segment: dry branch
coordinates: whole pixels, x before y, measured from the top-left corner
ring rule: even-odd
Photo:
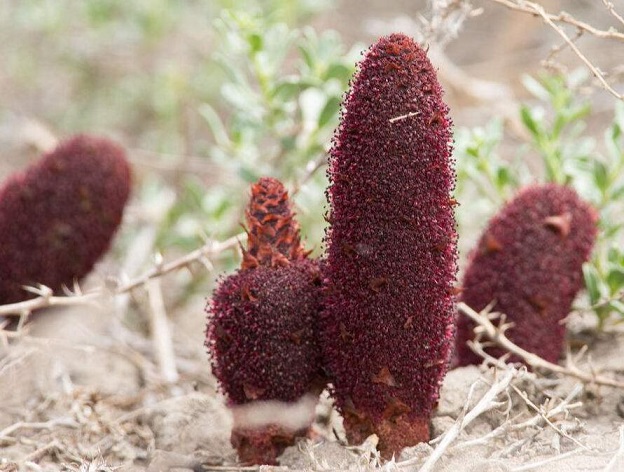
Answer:
[[[576,448],[576,449],[536,462],[526,464],[512,468],[510,471],[515,472],[520,472],[541,468],[548,465],[575,455],[585,450],[582,448]]]
[[[568,13],[562,11],[555,15],[544,11],[545,18],[554,23],[562,23],[570,25],[587,32],[599,38],[611,39],[620,41],[624,41],[624,33],[618,31],[613,28],[607,30],[603,30],[596,28],[589,24],[575,18]],[[534,6],[537,6],[543,10],[541,6],[529,1],[519,0],[489,0],[513,10],[535,15],[541,15]]]
[[[150,308],[150,324],[152,340],[158,363],[160,374],[165,381],[171,383],[176,382],[179,378],[178,374],[172,337],[167,317],[160,283],[160,279],[150,279],[146,284]]]
[[[602,38],[614,39],[624,41],[624,33],[621,33],[612,28],[606,31],[598,29],[573,17],[569,13],[561,12],[556,15],[546,12],[542,5],[532,2],[524,0],[491,0],[497,3],[503,5],[513,10],[529,13],[538,16],[561,37],[574,53],[585,65],[602,85],[602,87],[619,100],[624,100],[624,96],[616,91],[607,81],[604,75],[580,50],[574,42],[557,23],[564,23],[575,26],[580,31],[586,31],[595,36]]]
[[[33,290],[31,287],[31,292],[39,293],[39,297],[22,302],[3,305],[0,306],[0,316],[7,316],[12,315],[21,316],[40,308],[56,306],[65,306],[80,305],[93,302],[100,296],[100,292],[94,292],[86,294],[67,296],[52,296],[52,290],[44,286]]]
[[[159,264],[141,276],[120,285],[113,289],[112,293],[116,295],[127,293],[145,284],[152,279],[157,278],[179,269],[187,267],[196,262],[203,262],[209,265],[210,258],[237,246],[241,240],[245,238],[246,234],[239,234],[221,242],[209,241],[199,248],[179,258],[167,263]],[[38,297],[26,301],[3,305],[0,305],[0,316],[22,316],[37,309],[55,306],[69,306],[95,302],[100,297],[111,290],[103,287],[84,294],[80,292],[67,296],[54,296],[51,289],[43,285],[37,288],[28,286],[28,290],[38,295]]]
[[[496,379],[489,389],[472,409],[468,412],[468,406],[477,383],[472,385],[470,390],[462,412],[450,429],[446,431],[432,453],[417,472],[428,472],[432,470],[435,465],[450,445],[469,424],[482,414],[494,408],[501,406],[501,402],[496,401],[496,398],[509,387],[513,379],[518,378],[524,374],[524,370],[519,370],[509,365],[500,378]],[[398,462],[395,464],[401,468],[415,464],[421,458],[415,458],[404,461]]]
[[[468,317],[478,325],[476,331],[480,334],[484,334],[492,341],[510,353],[522,358],[527,364],[534,368],[547,370],[559,374],[574,377],[585,383],[608,386],[617,388],[624,389],[624,383],[613,379],[584,371],[571,364],[565,367],[549,362],[534,354],[521,348],[508,339],[504,333],[504,329],[496,326],[492,323],[485,312],[479,313],[474,310],[461,301],[458,305],[459,311]]]
[[[567,433],[556,426],[548,417],[545,411],[530,400],[526,392],[519,390],[516,386],[511,385],[511,387],[522,399],[527,405],[537,413],[538,417],[542,418],[545,422],[561,436],[565,437],[576,444],[581,448],[587,450],[591,450]]]
[[[59,426],[71,428],[75,428],[79,425],[72,418],[57,418],[46,422],[18,422],[11,425],[0,431],[0,440],[3,440],[9,437],[15,432],[22,429],[39,430],[45,429],[46,430],[51,430]]]
[[[118,287],[114,293],[126,293],[144,284],[149,280],[188,266],[195,262],[203,262],[229,249],[236,247],[246,235],[240,234],[229,238],[221,242],[213,241],[209,241],[199,248],[192,252],[173,261],[158,265],[143,275]]]
[[[293,197],[298,194],[303,186],[315,175],[318,170],[327,164],[327,154],[323,153],[314,160],[310,160],[306,165],[304,174],[303,174],[295,185],[290,193],[290,196]]]
[[[616,472],[618,469],[618,464],[624,457],[624,426],[620,426],[619,431],[619,447],[618,449],[604,470],[604,472]]]
[[[566,414],[572,409],[582,406],[581,402],[570,403],[582,392],[582,384],[577,384],[573,389],[556,407],[543,411],[540,408],[540,414],[532,417],[528,420],[521,423],[514,424],[507,422],[498,427],[487,434],[478,438],[462,442],[453,448],[456,449],[462,449],[476,445],[482,445],[489,444],[491,440],[500,437],[506,436],[513,431],[523,431],[529,428],[539,428],[547,421],[561,414]]]

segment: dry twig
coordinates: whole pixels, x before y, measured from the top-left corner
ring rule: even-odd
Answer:
[[[553,23],[562,23],[570,25],[587,32],[596,37],[621,41],[624,41],[624,33],[618,31],[612,28],[605,30],[598,29],[587,23],[579,20],[575,18],[571,15],[565,12],[561,12],[555,15],[550,13],[544,12],[545,16]],[[535,3],[523,0],[490,0],[513,10],[535,15],[541,15],[535,8]]]
[[[521,348],[508,339],[504,333],[504,329],[496,326],[491,322],[486,313],[479,313],[474,310],[461,301],[458,305],[459,311],[467,316],[478,325],[475,329],[478,334],[484,334],[492,341],[510,353],[522,358],[527,364],[534,368],[547,370],[559,374],[577,378],[585,383],[590,383],[624,389],[624,383],[616,380],[593,373],[589,373],[581,370],[571,363],[565,367],[549,362],[536,355]]]
[[[511,385],[511,387],[522,399],[527,405],[537,413],[539,417],[561,436],[565,437],[575,443],[576,445],[585,450],[591,450],[567,433],[556,426],[549,418],[546,412],[541,408],[534,404],[529,398],[526,392],[521,391],[515,386]]]
[[[445,432],[440,441],[432,453],[420,468],[418,472],[428,472],[432,470],[434,466],[450,445],[469,424],[482,414],[492,409],[500,406],[501,402],[496,401],[497,396],[508,388],[513,379],[518,378],[524,374],[524,370],[518,370],[510,365],[502,376],[493,383],[490,388],[470,411],[468,411],[468,405],[476,387],[476,383],[472,385],[464,409],[450,429]],[[412,465],[421,458],[415,458],[396,463],[397,466],[404,467]]]
[[[37,288],[29,287],[29,291],[38,294],[37,298],[31,299],[26,301],[3,305],[0,306],[0,316],[22,316],[35,310],[46,307],[81,305],[92,302],[100,296],[100,292],[93,292],[86,294],[67,296],[53,296],[50,288],[43,286]]]
[[[177,381],[178,375],[172,338],[167,317],[159,279],[150,279],[146,284],[150,308],[150,320],[151,334],[161,376],[167,382],[173,383]]]
[[[78,424],[72,418],[57,418],[44,422],[18,422],[11,425],[0,431],[0,440],[5,439],[15,432],[22,429],[39,430],[45,429],[46,430],[51,430],[59,426],[74,428],[78,427]]]
[[[618,462],[621,462],[622,458],[624,458],[624,426],[620,426],[619,431],[619,447],[618,449],[604,470],[604,472],[615,472],[621,469],[618,469]]]
[[[314,160],[310,160],[306,165],[304,174],[303,174],[295,185],[290,193],[290,196],[293,197],[298,194],[303,187],[316,173],[320,169],[326,165],[327,165],[327,153],[323,153]]]
[[[604,5],[613,17],[623,25],[624,25],[624,17],[618,13],[615,9],[614,4],[607,0],[602,0]]]
[[[548,420],[562,414],[566,414],[572,409],[582,406],[582,402],[571,403],[582,391],[582,384],[577,384],[569,394],[555,407],[545,411],[540,411],[539,415],[534,416],[530,419],[521,423],[514,424],[509,422],[506,422],[489,433],[481,437],[463,442],[454,447],[454,449],[461,449],[475,445],[488,444],[492,439],[508,435],[511,431],[523,431],[529,428],[540,428]]]
[[[586,450],[583,448],[576,448],[576,449],[569,451],[565,453],[554,456],[540,461],[522,465],[523,466],[519,466],[509,469],[514,472],[518,472],[530,470],[539,468],[567,458],[575,455]]]
[[[199,248],[179,258],[167,263],[159,264],[139,277],[118,286],[112,291],[115,295],[127,293],[146,283],[150,280],[157,278],[179,269],[187,267],[196,262],[206,262],[211,258],[229,249],[235,248],[246,235],[240,234],[221,242],[209,241]],[[80,292],[67,296],[53,296],[51,288],[41,286],[37,288],[28,287],[29,291],[36,293],[38,297],[26,301],[3,305],[0,305],[0,316],[22,316],[37,309],[55,306],[69,306],[95,302],[103,293],[111,291],[103,287],[84,294]]]
[[[192,263],[205,261],[229,249],[237,247],[240,241],[246,237],[243,233],[229,238],[221,242],[213,241],[209,241],[201,247],[173,261],[158,265],[143,275],[133,280],[122,285],[115,290],[115,293],[125,293],[145,284],[148,280],[165,275],[176,270],[190,266]]]
[[[624,100],[624,96],[616,91],[607,81],[603,73],[584,55],[558,23],[565,23],[574,26],[581,31],[586,31],[597,37],[613,39],[624,41],[624,34],[612,29],[606,31],[597,29],[590,25],[576,19],[567,13],[561,12],[557,15],[546,12],[542,5],[530,1],[522,0],[491,0],[511,9],[540,16],[544,22],[554,30],[566,43],[575,54],[585,65],[602,85],[602,87],[619,100]]]

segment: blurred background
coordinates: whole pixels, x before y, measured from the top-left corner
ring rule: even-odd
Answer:
[[[595,157],[609,147],[602,137],[611,128],[619,101],[596,82],[588,68],[543,17],[522,11],[512,0],[236,0],[198,0],[179,2],[160,0],[6,0],[0,3],[0,179],[23,168],[64,138],[77,133],[103,134],[124,144],[133,166],[135,181],[133,198],[111,254],[97,267],[96,281],[109,277],[132,279],[154,266],[154,253],[170,261],[200,247],[208,240],[222,241],[240,233],[249,184],[265,174],[281,178],[292,192],[308,246],[321,255],[325,225],[325,160],[338,119],[340,102],[361,52],[379,36],[400,30],[426,44],[446,92],[455,126],[461,265],[487,218],[520,185],[542,180],[571,181],[592,201],[609,201],[609,195],[594,182],[611,164],[620,162],[619,133],[615,139],[615,161],[604,160],[596,170]],[[560,22],[556,23],[615,88],[620,88],[624,50],[621,37],[609,37],[621,23],[616,11],[598,0],[543,0],[541,6],[556,15],[561,9],[599,33]],[[198,326],[204,322],[201,307],[217,275],[234,269],[239,261],[236,249],[217,255],[207,266],[167,274],[166,306],[172,316],[191,299]],[[615,175],[608,191],[621,191]]]
[[[624,252],[622,248],[624,197],[624,81],[624,4],[619,0],[541,0],[539,4],[518,0],[120,0],[0,0],[0,181],[26,167],[63,139],[78,133],[108,136],[126,147],[134,175],[133,195],[111,250],[82,285],[108,297],[102,303],[37,311],[21,334],[2,332],[0,428],[32,422],[38,425],[68,416],[79,423],[55,423],[22,443],[8,433],[2,437],[3,456],[31,462],[33,453],[47,461],[45,470],[60,470],[51,464],[101,456],[115,463],[145,463],[152,448],[188,452],[209,435],[219,456],[228,453],[229,423],[217,419],[223,412],[204,347],[205,307],[217,279],[240,265],[238,242],[245,240],[242,225],[250,184],[264,175],[280,178],[290,190],[308,247],[318,256],[323,252],[327,152],[339,117],[340,103],[362,52],[381,35],[402,31],[423,43],[438,71],[454,123],[460,269],[489,217],[523,185],[547,181],[570,184],[600,212],[600,237],[592,259],[584,268],[586,291],[575,306],[576,314],[587,314],[598,330],[624,319]],[[228,244],[203,258],[197,251],[224,240]],[[165,414],[151,418],[140,416],[161,401]],[[181,439],[181,428],[198,418],[204,422]],[[168,262],[182,268],[161,273]],[[144,284],[147,274],[158,275]]]

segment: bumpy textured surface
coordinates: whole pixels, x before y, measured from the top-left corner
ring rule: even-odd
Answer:
[[[275,267],[287,265],[289,261],[299,260],[308,256],[300,242],[299,225],[295,219],[288,197],[288,193],[281,182],[275,178],[264,177],[252,186],[250,202],[246,211],[246,219],[248,230],[248,247],[244,254],[242,269],[248,269],[260,266]]]
[[[315,331],[317,314],[320,308],[320,294],[321,278],[318,261],[302,260],[279,268],[263,267],[238,272],[222,280],[215,292],[209,307],[212,317],[209,325],[207,345],[212,354],[213,371],[232,404],[242,404],[255,400],[278,400],[288,402],[297,400],[309,391],[319,372],[320,354]]]
[[[25,171],[11,176],[0,190],[0,303],[12,303],[32,297],[21,285],[45,284],[57,292],[64,285],[71,287],[74,281],[83,277],[90,272],[96,262],[107,250],[121,220],[124,207],[130,192],[130,170],[123,149],[109,140],[81,135],[65,141]]]
[[[239,405],[265,400],[295,402],[307,393],[320,393],[326,383],[321,367],[321,353],[318,345],[317,320],[321,307],[322,263],[317,260],[310,260],[300,241],[299,226],[294,217],[286,190],[278,180],[263,177],[252,188],[250,202],[246,212],[248,243],[240,270],[220,281],[207,308],[209,315],[206,344],[211,355],[213,372],[232,405]],[[277,458],[287,446],[294,444],[295,438],[304,435],[307,430],[291,431],[279,425],[276,417],[276,423],[257,428],[235,423],[231,439],[241,461],[247,464],[277,464]]]
[[[429,439],[428,424],[452,348],[454,309],[452,290],[456,275],[456,237],[451,192],[454,186],[454,173],[452,169],[450,119],[435,72],[424,51],[411,39],[400,33],[382,38],[372,46],[361,63],[344,102],[341,120],[330,155],[328,200],[330,204],[325,308],[321,318],[321,340],[327,365],[333,380],[337,405],[344,417],[349,440],[357,443],[373,432],[380,437],[379,447],[386,456],[404,447]]]
[[[461,300],[478,312],[495,300],[493,310],[507,314],[507,319],[516,325],[505,333],[513,342],[551,362],[557,362],[562,352],[565,335],[565,325],[560,322],[568,315],[575,295],[582,287],[582,264],[588,260],[596,235],[597,214],[590,206],[579,198],[572,188],[552,184],[529,187],[522,191],[491,220],[472,254],[463,281]],[[468,318],[461,316],[458,321],[456,365],[479,363],[483,360],[471,351],[466,342],[473,337],[473,324]],[[491,348],[487,352],[497,357],[505,353],[499,349]],[[520,361],[514,357],[511,361]]]

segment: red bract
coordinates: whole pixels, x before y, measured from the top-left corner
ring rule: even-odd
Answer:
[[[16,302],[32,297],[21,286],[43,284],[57,291],[64,285],[71,287],[74,281],[83,277],[90,272],[96,262],[107,250],[114,234],[121,221],[123,210],[130,191],[130,168],[122,148],[109,140],[81,135],[65,141],[25,171],[11,176],[0,190],[0,303]]]
[[[491,220],[472,254],[463,282],[461,300],[475,310],[480,311],[493,302],[493,310],[507,315],[507,320],[515,324],[505,333],[513,342],[551,362],[556,362],[561,354],[565,337],[565,325],[561,322],[568,314],[575,296],[582,286],[582,264],[588,260],[596,235],[597,214],[593,208],[579,198],[572,188],[554,184],[529,187],[522,191]],[[477,364],[483,360],[471,351],[466,342],[474,337],[473,331],[474,325],[468,318],[461,316],[458,321],[456,360],[458,365]],[[487,352],[496,357],[503,355],[504,350],[488,347]],[[515,356],[509,361],[520,361]]]
[[[380,437],[379,447],[385,456],[429,438],[429,418],[436,402],[452,346],[454,307],[451,291],[456,277],[456,237],[451,194],[454,184],[451,156],[451,123],[435,72],[424,51],[411,39],[400,33],[380,39],[372,46],[361,63],[344,102],[341,123],[335,136],[330,160],[328,197],[330,204],[325,308],[321,318],[321,341],[334,386],[336,403],[343,415],[348,436],[351,441],[360,442],[374,432]]]
[[[300,241],[299,228],[291,209],[287,193],[281,183],[274,179],[264,178],[252,186],[251,200],[246,213],[249,239],[241,270],[221,280],[207,309],[210,316],[206,344],[211,354],[213,371],[232,406],[251,404],[265,401],[296,402],[309,393],[318,395],[326,383],[321,371],[316,322],[321,303],[321,267],[319,261],[309,260]],[[251,464],[276,463],[278,457],[288,445],[293,444],[296,437],[306,433],[310,423],[292,429],[281,423],[278,415],[273,423],[259,427],[246,425],[236,414],[231,440],[242,462]]]
[[[264,177],[252,186],[250,202],[246,211],[246,218],[248,229],[248,248],[244,253],[242,268],[247,269],[259,266],[276,267],[288,264],[288,262],[305,258],[307,255],[300,241],[299,224],[294,218],[286,190],[281,182],[275,178]]]

